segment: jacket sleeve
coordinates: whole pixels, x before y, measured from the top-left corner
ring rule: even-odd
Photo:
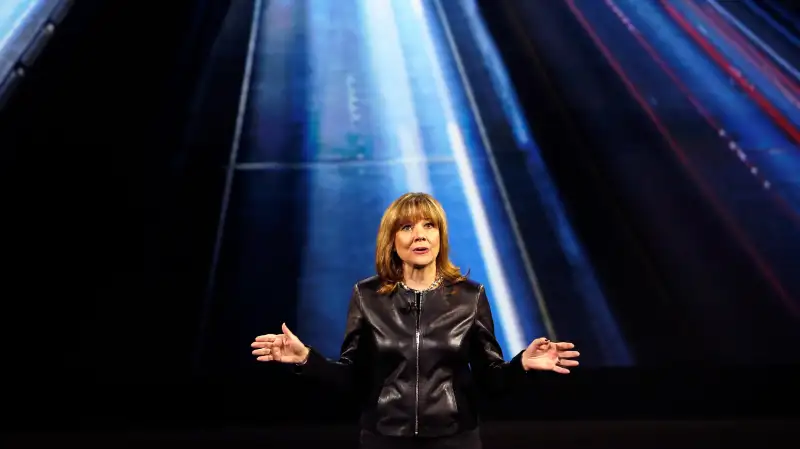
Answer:
[[[470,352],[470,363],[474,377],[481,389],[485,392],[496,394],[504,393],[520,382],[527,376],[521,362],[521,358],[524,351],[520,351],[509,363],[504,360],[502,350],[495,336],[493,319],[490,305],[483,286],[481,286],[478,295],[476,317],[471,331]]]
[[[364,326],[364,319],[361,294],[356,284],[349,303],[347,317],[345,335],[338,361],[329,359],[311,346],[307,361],[302,365],[295,366],[295,373],[317,380],[341,389],[351,389],[354,385],[358,361],[359,347]]]

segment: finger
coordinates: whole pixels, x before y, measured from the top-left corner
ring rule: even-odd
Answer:
[[[562,350],[567,350],[572,349],[575,347],[573,343],[567,342],[558,342],[560,343],[556,343],[556,345],[557,349]]]
[[[285,322],[282,325],[282,330],[284,334],[290,338],[295,339],[297,338],[289,329]]]
[[[558,356],[558,357],[563,358],[576,358],[580,356],[580,353],[577,351],[559,351]]]
[[[272,334],[264,334],[266,335],[261,335],[256,337],[255,341],[262,342],[268,342],[273,341],[280,335]]]
[[[271,342],[266,342],[256,341],[252,343],[251,342],[251,347],[254,348],[263,348],[267,347],[271,345]]]
[[[264,348],[262,349],[257,349],[252,351],[252,354],[258,356],[267,355],[271,355],[271,350],[268,348]]]
[[[570,370],[562,367],[560,366],[555,366],[553,369],[554,372],[561,374],[569,374],[570,372]]]
[[[566,367],[574,367],[579,365],[579,362],[575,360],[563,359],[561,359],[558,364],[559,366]]]
[[[274,361],[273,356],[269,355],[267,355],[265,356],[256,357],[258,358],[256,360],[260,362],[265,362]]]

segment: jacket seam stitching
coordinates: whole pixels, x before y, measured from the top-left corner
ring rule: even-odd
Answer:
[[[363,298],[358,284],[355,284],[354,288],[358,296],[358,304],[359,310],[363,316],[364,309],[363,308]]]
[[[473,314],[470,327],[467,332],[466,338],[462,341],[462,345],[465,344],[469,344],[468,341],[478,322],[479,308],[480,295],[484,290],[483,284],[479,284],[478,290],[476,294],[476,300],[473,311]]]
[[[364,306],[363,301],[363,296],[360,287],[357,282],[354,287],[356,293],[358,297],[358,310],[361,317],[362,323],[362,333],[365,326],[370,325]]]
[[[480,303],[480,296],[484,291],[484,285],[480,284],[478,291],[476,294],[475,310],[473,318],[473,324],[477,321],[479,313]]]

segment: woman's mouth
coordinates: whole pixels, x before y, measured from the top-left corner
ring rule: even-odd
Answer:
[[[427,248],[416,248],[411,251],[415,253],[415,254],[420,255],[427,254],[430,250]]]

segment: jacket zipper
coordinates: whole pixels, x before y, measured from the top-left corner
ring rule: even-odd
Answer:
[[[419,432],[419,387],[420,365],[419,358],[421,334],[420,327],[420,320],[424,293],[420,292],[415,292],[416,312],[415,343],[416,367],[415,399],[415,436],[417,436]]]

